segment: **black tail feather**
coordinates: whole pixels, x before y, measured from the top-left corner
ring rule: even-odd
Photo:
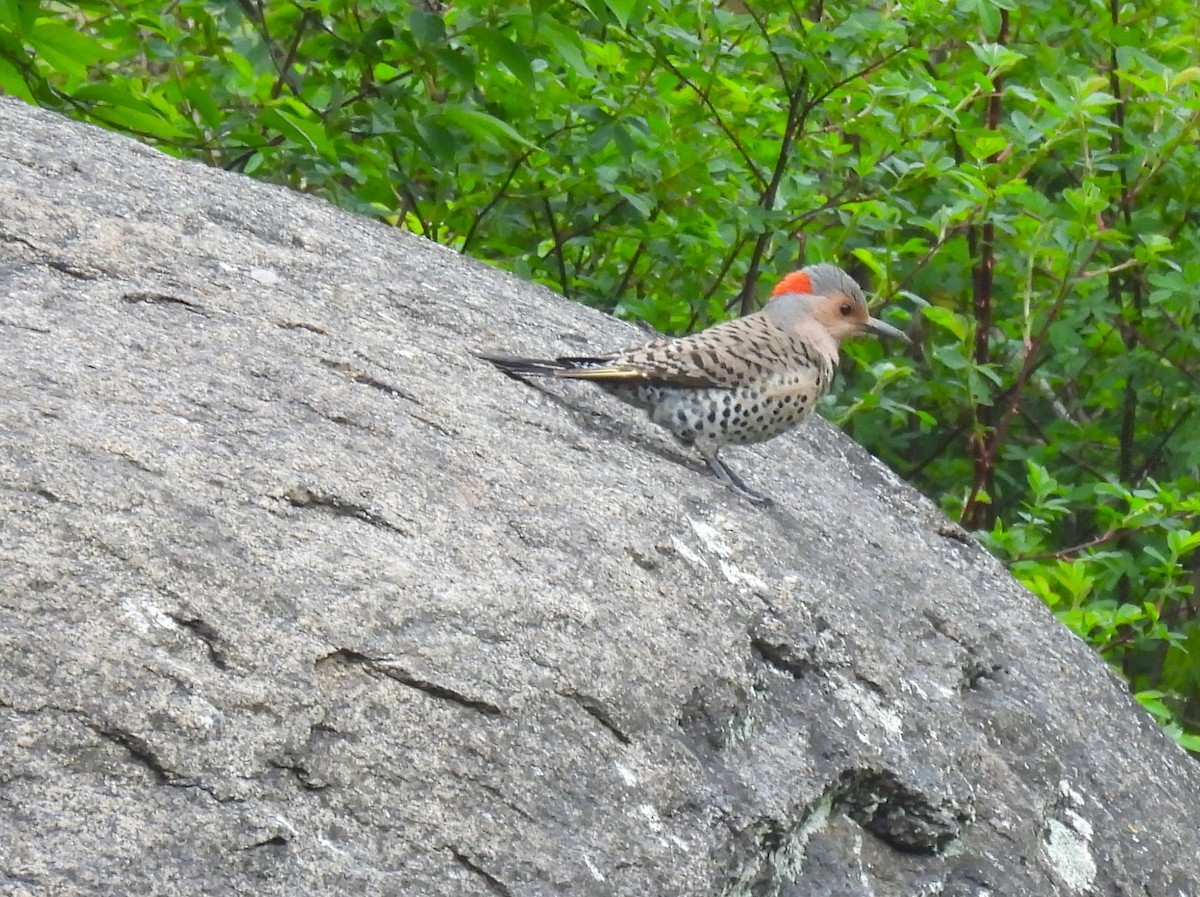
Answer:
[[[488,361],[508,376],[517,378],[528,377],[551,377],[560,376],[563,372],[605,364],[605,359],[592,357],[539,359],[491,355],[483,353],[476,353],[480,359]]]

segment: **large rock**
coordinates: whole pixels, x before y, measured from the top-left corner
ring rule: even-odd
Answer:
[[[120,137],[3,99],[0,117],[0,883],[3,894],[732,895],[1174,895],[1200,893],[1200,768],[1160,732],[1097,658],[932,506],[823,421],[729,459],[779,503],[765,511],[738,500],[632,411],[581,387],[540,391],[504,378],[469,354],[483,348],[545,353],[617,346],[639,338],[636,330],[436,246],[291,192],[167,157]]]

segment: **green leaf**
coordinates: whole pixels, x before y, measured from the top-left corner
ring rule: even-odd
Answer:
[[[988,132],[981,132],[974,135],[966,147],[973,158],[979,160],[983,160],[999,154],[1009,145],[1006,137],[1000,134]]]
[[[501,64],[528,88],[533,88],[535,81],[534,74],[528,57],[525,52],[512,41],[494,30],[481,28],[475,31],[475,38],[486,50],[492,62]]]
[[[590,79],[594,79],[595,73],[585,59],[583,44],[578,34],[555,21],[550,19],[543,19],[539,21],[539,26],[547,40],[565,63],[578,75]]]
[[[22,71],[13,65],[4,57],[0,55],[0,94],[5,94],[15,96],[29,103],[34,103],[35,99],[33,94],[29,89]]]
[[[225,111],[213,96],[211,91],[206,89],[202,84],[192,82],[181,85],[181,93],[206,126],[214,129],[220,126],[225,119]]]
[[[584,6],[589,10],[596,21],[602,25],[606,25],[608,21],[608,8],[605,0],[583,0]]]
[[[964,5],[977,13],[983,33],[989,37],[998,35],[1000,27],[1000,17],[998,5],[990,0],[969,0]]]
[[[3,0],[0,4],[0,23],[20,35],[28,34],[32,29],[41,11],[42,3],[25,0]]]
[[[1145,690],[1133,695],[1140,705],[1161,721],[1170,720],[1173,716],[1162,700],[1166,693],[1158,690]]]
[[[532,149],[538,149],[536,145],[525,138],[510,125],[487,113],[462,107],[447,107],[441,113],[443,119],[456,125],[474,136],[487,139],[501,138],[512,141]]]
[[[1026,461],[1029,483],[1035,495],[1040,502],[1048,496],[1059,491],[1060,487],[1058,482],[1050,475],[1046,468],[1032,460]]]
[[[419,4],[414,4],[408,16],[408,24],[413,36],[419,45],[431,45],[443,42],[446,37],[445,25],[441,16],[422,8]]]
[[[623,29],[628,29],[628,24],[630,19],[635,13],[639,12],[642,5],[642,0],[606,0],[606,4]]]
[[[957,314],[949,309],[934,305],[925,305],[921,310],[925,317],[935,324],[947,330],[961,341],[965,341],[970,331],[970,327],[965,317]]]
[[[1027,58],[1025,54],[1000,44],[992,43],[981,43],[969,42],[976,57],[994,73],[1003,73],[1019,62]]]
[[[1200,67],[1192,66],[1182,70],[1173,76],[1170,80],[1170,88],[1173,89],[1200,79]]]
[[[259,114],[259,123],[273,129],[296,144],[306,146],[315,152],[328,158],[335,158],[336,154],[331,151],[331,147],[319,121],[308,119],[304,115],[291,112],[281,107],[268,107]]]
[[[181,139],[186,133],[178,124],[165,116],[162,111],[151,104],[143,97],[134,94],[123,87],[111,84],[96,83],[83,85],[73,92],[72,97],[77,101],[89,104],[91,114],[111,125],[117,125],[141,135],[147,135],[169,140]]]
[[[433,57],[439,63],[464,87],[474,87],[476,82],[476,68],[474,60],[467,52],[455,47],[442,46],[433,50]]]
[[[969,358],[964,355],[960,347],[956,345],[944,345],[936,347],[933,351],[934,357],[947,368],[952,371],[962,371],[970,367],[971,362]]]
[[[648,219],[652,212],[654,207],[654,202],[646,197],[629,190],[618,188],[618,192],[638,213],[643,220]]]
[[[1173,558],[1178,559],[1190,553],[1200,547],[1200,531],[1194,532],[1189,532],[1182,530],[1168,530],[1167,535],[1167,544]]]
[[[28,31],[28,39],[36,55],[57,70],[72,78],[83,79],[87,77],[87,67],[106,58],[107,52],[101,43],[94,38],[61,22],[52,20],[40,20]]]

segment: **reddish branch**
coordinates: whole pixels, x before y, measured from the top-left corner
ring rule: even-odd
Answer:
[[[979,227],[973,224],[968,230],[967,238],[971,257],[975,260],[972,272],[973,308],[975,323],[973,358],[976,369],[990,365],[990,334],[992,323],[995,251],[995,223],[989,218]],[[981,500],[985,494],[990,498],[994,493],[995,462],[1002,434],[994,425],[994,407],[989,403],[978,403],[975,409],[976,425],[971,435],[970,444],[973,466],[973,480],[971,492],[962,512],[962,524],[969,529],[976,529],[991,525],[991,504]],[[985,112],[985,126],[990,131],[999,131],[1003,77],[998,75],[992,79]],[[1001,9],[1001,23],[995,42],[1003,47],[1008,42],[1010,21],[1008,10]],[[989,165],[998,164],[1001,155],[999,151],[988,158]]]
[[[1119,442],[1118,476],[1122,482],[1128,482],[1133,472],[1138,399],[1135,378],[1130,374],[1126,378],[1123,398]],[[1112,113],[1115,126],[1111,132],[1110,147],[1114,157],[1119,157],[1123,150],[1122,139],[1125,120],[1125,103],[1118,71],[1117,47],[1115,41],[1110,51],[1109,72],[1110,91],[1116,99]],[[1118,166],[1121,183],[1120,213],[1128,231],[1133,227],[1131,213],[1133,199],[1124,166]],[[1121,273],[1113,272],[1108,275],[1108,295],[1114,307],[1120,307],[1123,290]],[[1140,322],[1142,303],[1140,284],[1135,280],[1131,285],[1133,321]],[[1114,29],[1119,28],[1120,0],[1109,0],[1110,23]],[[1137,342],[1133,335],[1123,330],[1122,335],[1127,351],[1132,352]]]

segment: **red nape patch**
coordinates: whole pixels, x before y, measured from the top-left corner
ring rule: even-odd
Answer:
[[[803,271],[796,271],[788,274],[776,285],[772,293],[773,298],[781,295],[793,293],[804,294],[811,294],[812,288],[810,277]]]

